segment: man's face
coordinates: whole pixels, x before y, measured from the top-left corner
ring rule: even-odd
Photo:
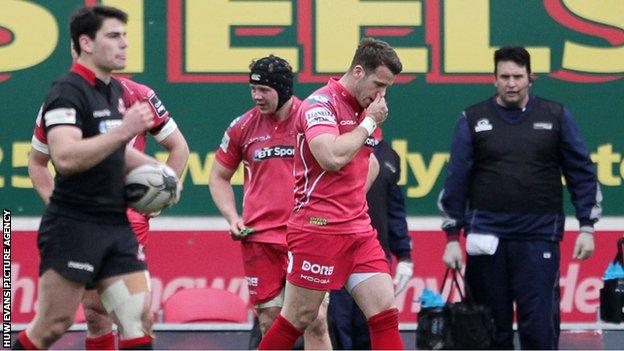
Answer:
[[[117,19],[110,18],[103,21],[101,28],[97,32],[94,40],[89,40],[93,59],[95,64],[103,70],[110,71],[123,69],[126,65],[126,54],[127,42],[125,24]]]
[[[385,66],[379,66],[373,71],[367,74],[362,67],[358,65],[353,70],[353,74],[356,78],[356,82],[353,93],[359,104],[363,108],[367,108],[375,99],[377,93],[380,93],[382,97],[385,97],[387,89],[394,83],[395,75]]]
[[[251,92],[251,97],[252,99],[260,110],[262,114],[273,114],[277,111],[278,99],[278,94],[276,90],[266,85],[250,84]]]
[[[528,102],[530,82],[526,66],[521,66],[512,61],[500,61],[497,63],[496,80],[495,86],[497,87],[498,101],[502,106],[509,107],[524,108]]]

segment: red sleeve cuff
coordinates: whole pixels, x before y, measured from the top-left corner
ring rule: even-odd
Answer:
[[[335,126],[322,125],[318,125],[307,129],[305,133],[306,139],[308,143],[314,138],[319,135],[324,134],[339,135],[340,133],[337,127]]]
[[[217,161],[223,166],[227,168],[232,170],[236,170],[240,161],[236,162],[229,160],[229,158],[219,149],[216,154],[215,156],[215,160]]]

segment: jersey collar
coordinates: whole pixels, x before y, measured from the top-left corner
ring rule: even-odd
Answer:
[[[330,78],[329,83],[330,88],[342,96],[345,101],[352,107],[354,111],[359,112],[364,110],[359,104],[359,103],[356,99],[343,85],[339,83],[338,78]]]
[[[95,86],[96,81],[96,77],[95,73],[86,67],[82,65],[77,62],[74,62],[71,67],[70,71],[79,75],[88,82],[91,86]]]

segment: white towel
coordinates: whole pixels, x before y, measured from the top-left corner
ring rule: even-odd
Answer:
[[[499,243],[499,239],[496,235],[490,234],[485,234],[471,233],[467,235],[466,248],[467,254],[472,256],[479,255],[493,255],[496,251]]]

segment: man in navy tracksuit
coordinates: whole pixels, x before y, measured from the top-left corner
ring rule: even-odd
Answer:
[[[462,267],[462,254],[458,240],[461,227],[467,235],[466,248],[468,255],[466,271],[466,280],[476,301],[491,306],[497,329],[494,348],[513,349],[513,301],[517,306],[517,317],[521,348],[526,349],[557,349],[559,334],[559,243],[563,235],[565,216],[563,210],[561,175],[563,175],[580,224],[580,233],[575,243],[574,258],[584,260],[591,256],[594,250],[593,225],[599,219],[601,195],[596,176],[595,168],[569,111],[558,103],[532,96],[528,93],[532,82],[529,53],[523,47],[505,47],[496,51],[494,57],[497,95],[466,109],[458,120],[453,138],[447,174],[439,205],[445,216],[443,227],[448,239],[443,259],[448,267]]]
[[[374,152],[379,164],[379,173],[367,193],[367,199],[372,225],[377,231],[379,240],[389,260],[392,253],[398,261],[394,277],[395,295],[403,291],[406,287],[413,274],[413,264],[411,258],[411,239],[408,232],[404,198],[398,183],[400,176],[400,158],[388,143],[383,140],[375,147]],[[328,311],[330,327],[334,342],[334,348],[343,350],[358,349],[371,349],[371,343],[366,318],[348,292],[343,289],[331,291]]]

